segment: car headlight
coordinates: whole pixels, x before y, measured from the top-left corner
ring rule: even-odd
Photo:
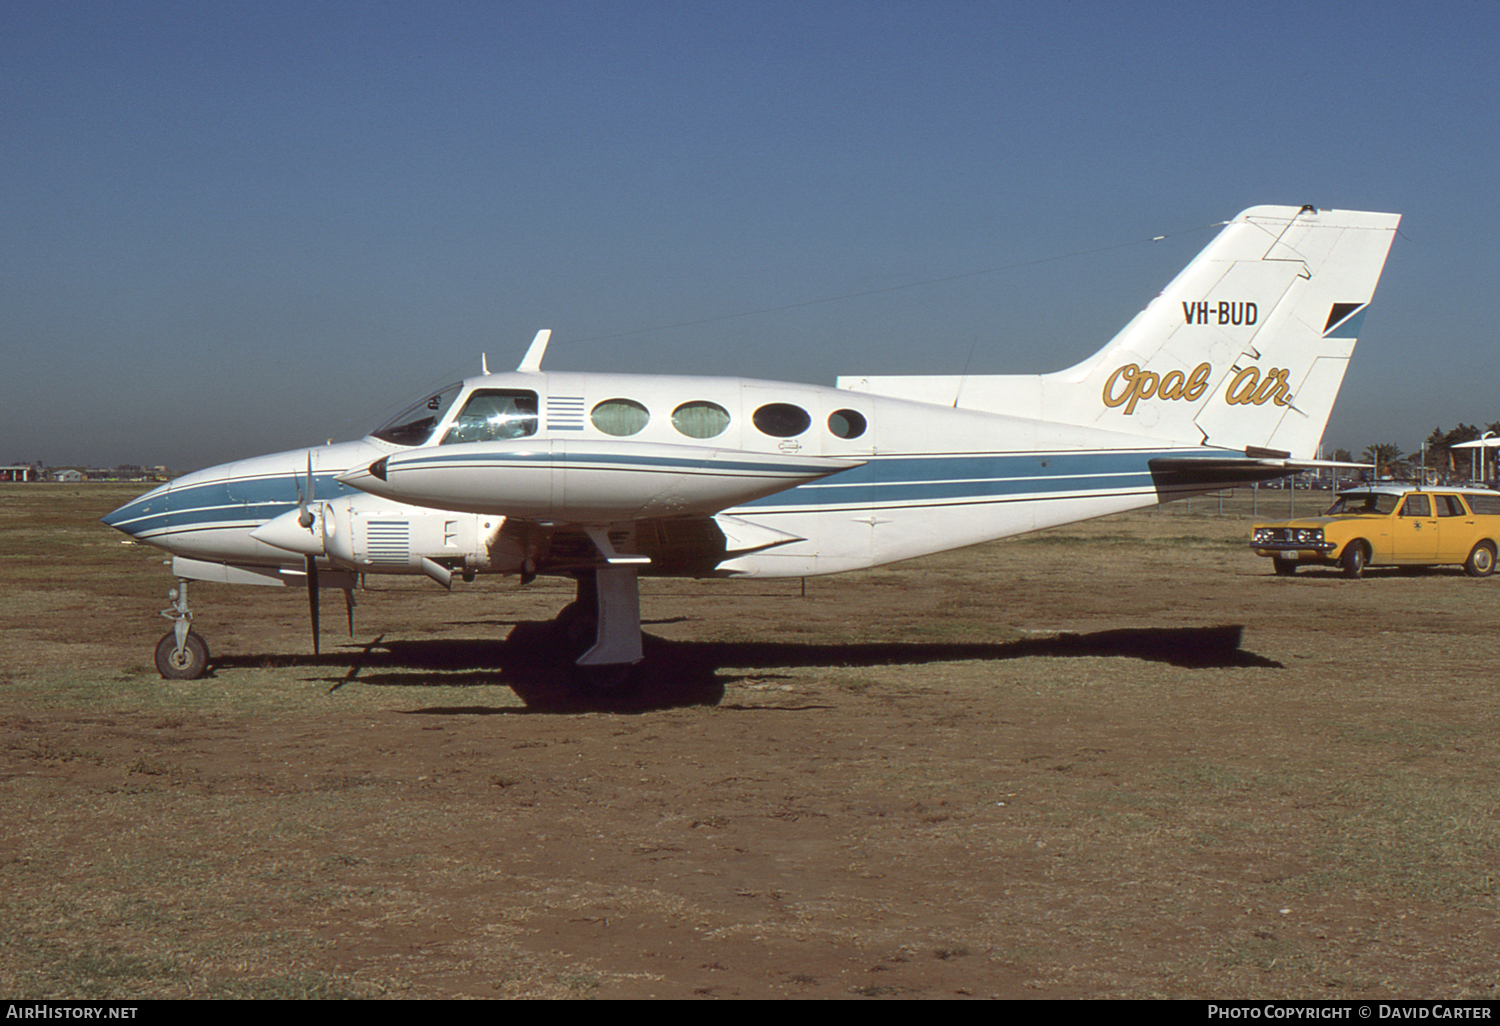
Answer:
[[[1269,528],[1255,528],[1253,532],[1253,542],[1260,544],[1268,543],[1274,540],[1274,531]]]
[[[1323,530],[1320,528],[1311,528],[1309,529],[1296,529],[1293,533],[1294,540],[1299,543],[1305,543],[1309,544],[1320,543],[1323,541]]]

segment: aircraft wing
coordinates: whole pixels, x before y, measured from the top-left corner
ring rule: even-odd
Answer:
[[[714,576],[719,565],[728,559],[807,539],[725,514],[706,516],[645,519],[605,529],[507,518],[496,540],[494,559],[503,564],[526,566],[526,574],[557,574],[582,572],[605,565],[649,565],[654,572],[690,576]]]

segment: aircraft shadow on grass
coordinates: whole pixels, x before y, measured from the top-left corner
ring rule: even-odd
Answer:
[[[848,643],[673,641],[645,635],[644,657],[628,687],[604,688],[581,685],[569,651],[553,621],[517,622],[505,639],[434,639],[408,640],[377,638],[351,652],[313,656],[246,655],[215,659],[216,668],[250,668],[276,664],[303,667],[347,668],[342,675],[325,677],[333,690],[352,681],[368,686],[413,688],[503,685],[513,688],[526,708],[454,707],[420,709],[412,712],[488,714],[532,712],[638,711],[722,703],[726,684],[745,677],[719,674],[724,669],[900,666],[962,661],[1001,661],[1031,657],[1125,657],[1191,669],[1282,668],[1284,664],[1241,649],[1243,626],[1127,628],[1081,634],[1069,633],[1004,642],[854,642]]]

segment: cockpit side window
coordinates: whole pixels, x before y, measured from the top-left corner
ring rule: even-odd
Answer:
[[[494,389],[478,389],[471,395],[440,444],[452,444],[513,439],[530,436],[536,433],[538,424],[538,399],[536,393],[528,390]]]
[[[419,401],[373,432],[374,437],[393,444],[407,446],[423,445],[429,438],[461,391],[461,384],[455,383],[430,396]]]

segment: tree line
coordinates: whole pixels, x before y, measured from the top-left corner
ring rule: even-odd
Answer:
[[[1483,427],[1461,423],[1453,429],[1446,431],[1439,426],[1434,429],[1419,452],[1405,453],[1395,443],[1378,443],[1365,447],[1357,462],[1371,463],[1376,467],[1376,476],[1397,478],[1418,476],[1421,469],[1439,477],[1468,478],[1472,469],[1483,468],[1477,471],[1481,480],[1494,476],[1493,463],[1484,463],[1484,456],[1472,455],[1476,450],[1453,448],[1460,443],[1478,440],[1485,436],[1500,437],[1500,420]],[[1337,449],[1333,460],[1345,462],[1355,461],[1347,449]]]

